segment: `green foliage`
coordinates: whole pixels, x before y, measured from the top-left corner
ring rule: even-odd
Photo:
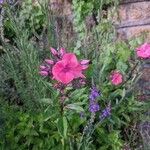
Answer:
[[[66,97],[64,102],[60,91],[53,88],[53,80],[39,77],[39,66],[48,53],[50,58],[49,47],[58,45],[54,30],[54,18],[48,10],[48,4],[42,3],[33,6],[31,0],[23,2],[19,12],[14,13],[14,10],[7,8],[6,15],[5,28],[11,32],[9,37],[13,37],[13,41],[7,42],[2,40],[4,54],[2,54],[0,61],[2,65],[0,68],[0,98],[9,101],[7,103],[0,99],[0,128],[1,137],[0,146],[4,149],[10,149],[14,150],[18,149],[23,150],[29,149],[34,150],[58,150],[62,149],[69,150],[79,149],[121,150],[125,143],[133,144],[125,134],[124,129],[129,128],[132,124],[136,123],[141,119],[140,115],[149,108],[146,103],[137,101],[134,91],[135,85],[139,78],[141,68],[137,65],[143,63],[138,60],[134,54],[134,49],[143,42],[139,39],[131,41],[128,44],[124,42],[114,42],[115,30],[110,21],[102,15],[102,10],[110,5],[116,5],[118,1],[105,0],[98,1],[84,0],[79,1],[73,0],[73,4],[75,20],[73,24],[77,32],[74,42],[77,47],[70,47],[79,57],[91,60],[91,64],[86,72],[86,83],[85,87],[81,88],[65,87],[64,92]],[[90,88],[94,85],[100,90],[101,95],[97,100],[100,105],[100,111],[95,115],[89,113],[89,96]],[[124,79],[123,84],[117,86],[111,85],[109,77],[113,70],[117,70],[123,75]],[[102,122],[99,119],[101,111],[111,104],[111,116]],[[87,16],[90,16],[94,14],[98,23],[87,30],[85,21]],[[89,133],[84,133],[84,128],[88,128]],[[41,47],[41,36],[45,36]],[[80,118],[80,113],[84,114]],[[42,30],[44,34],[39,31]]]
[[[17,8],[18,7],[11,8],[14,14],[14,18],[16,14],[17,18],[18,23],[19,22],[23,29],[28,30],[30,33],[30,35],[35,32],[35,31],[39,33],[43,27],[44,26],[45,18],[44,13],[43,13],[41,5],[38,2],[34,3],[31,1],[33,0],[28,0],[21,2],[21,5]],[[10,36],[10,32],[13,34],[11,35],[16,34],[13,31],[12,27],[11,29],[11,23],[9,19],[10,18],[6,18],[5,23],[6,35],[9,31],[8,36]],[[18,12],[19,9],[19,14]]]
[[[57,123],[45,121],[45,113],[35,114],[30,113],[30,114],[23,112],[17,109],[12,107],[11,110],[8,106],[4,108],[7,109],[3,112],[5,116],[5,133],[3,136],[3,141],[1,145],[1,148],[3,145],[4,149],[10,149],[14,150],[20,148],[20,150],[31,149],[49,149],[54,148],[52,147],[59,148],[61,144],[61,143],[58,142],[60,138],[60,136],[57,131],[56,124]]]
[[[68,125],[66,117],[63,117],[59,118],[57,123],[58,131],[63,138],[65,139],[67,136],[67,131]]]
[[[119,150],[121,149],[123,145],[122,141],[119,136],[120,136],[120,132],[116,130],[111,132],[110,133],[103,128],[98,128],[96,131],[97,135],[98,134],[97,138],[98,137],[96,140],[101,146],[97,149],[100,150],[107,150],[105,149]]]
[[[43,26],[44,20],[45,18],[43,13],[42,10],[42,9],[38,2],[34,4],[33,3],[31,0],[26,0],[28,1],[24,1],[21,6],[22,7],[20,12],[19,13],[20,17],[20,21],[25,21],[21,23],[22,25],[28,23],[26,26],[30,27],[28,28],[31,29],[34,27],[36,31],[37,30],[39,29]]]
[[[2,95],[12,103],[16,103],[23,106],[26,109],[33,109],[37,111],[43,108],[43,103],[41,106],[41,102],[40,99],[44,99],[52,96],[52,89],[51,85],[47,82],[43,81],[43,80],[39,75],[39,66],[42,60],[42,55],[45,55],[46,51],[44,46],[44,51],[42,51],[39,45],[31,38],[30,39],[31,34],[31,30],[27,27],[23,25],[26,25],[20,21],[19,20],[19,16],[16,15],[11,9],[7,8],[5,12],[7,17],[6,18],[7,22],[9,22],[9,28],[6,23],[4,27],[12,29],[11,30],[15,36],[13,39],[13,43],[2,41],[3,49],[4,49],[4,53],[1,57],[1,64],[3,64],[0,68],[1,72],[0,81],[1,82],[0,93]],[[23,18],[22,17],[22,21],[29,22]],[[26,4],[22,5],[25,7],[29,6],[31,2],[28,5],[24,6]],[[24,8],[27,13],[29,11]],[[19,15],[22,15],[22,10]],[[41,6],[36,6],[39,7]]]
[[[90,52],[91,51],[95,50],[95,47],[98,51],[99,47],[100,43],[101,43],[109,38],[110,39],[108,36],[110,36],[110,32],[112,33],[113,28],[112,27],[111,22],[106,19],[103,15],[103,11],[106,12],[107,8],[111,5],[117,6],[116,5],[118,4],[118,0],[98,0],[100,1],[92,0],[73,0],[74,19],[74,25],[75,29],[78,34],[77,36],[76,47],[74,48],[74,52],[78,54],[79,53],[78,51],[79,49],[83,50],[80,52],[83,53],[86,58]],[[89,18],[89,22],[88,20]]]

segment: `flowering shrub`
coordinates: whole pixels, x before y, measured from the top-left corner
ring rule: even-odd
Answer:
[[[11,43],[2,42],[5,51],[1,60],[0,73],[1,84],[0,89],[0,102],[0,112],[4,117],[0,119],[2,130],[7,131],[1,135],[0,146],[4,149],[11,149],[13,150],[20,149],[24,150],[29,149],[37,149],[58,150],[62,149],[67,150],[72,149],[83,150],[91,149],[110,150],[119,150],[123,149],[125,144],[130,142],[135,150],[135,143],[140,143],[134,135],[136,131],[135,126],[139,120],[139,116],[145,111],[146,103],[137,101],[138,92],[134,92],[135,87],[141,74],[141,65],[145,63],[144,60],[149,59],[149,44],[146,43],[142,45],[140,40],[131,41],[127,44],[124,42],[114,42],[113,34],[110,34],[110,25],[106,19],[100,18],[97,22],[98,25],[87,33],[87,37],[81,35],[83,31],[79,33],[82,38],[71,44],[58,42],[57,39],[52,39],[59,33],[52,33],[58,28],[53,27],[55,17],[50,17],[46,15],[49,11],[45,5],[39,4],[40,12],[40,16],[45,16],[44,21],[42,34],[35,31],[34,27],[32,29],[32,35],[24,23],[27,17],[23,21],[18,20],[17,15],[14,17],[8,13],[8,19],[15,34],[15,40]],[[84,8],[88,11],[84,15],[84,19],[94,8],[98,9],[97,4],[91,5],[92,1],[88,3],[82,1],[78,11]],[[69,53],[63,48],[58,49],[50,48],[49,54],[49,47],[59,47],[65,45],[69,49]],[[29,28],[33,26],[32,14],[31,17],[31,23]],[[29,15],[27,9],[24,14]],[[9,104],[5,103],[7,98]],[[48,59],[46,55],[50,55]],[[105,4],[110,3],[102,2]]]
[[[58,82],[59,86],[54,86],[60,93],[60,100],[61,114],[67,113],[69,109],[71,110],[75,110],[80,113],[82,119],[88,117],[86,111],[90,111],[89,119],[86,125],[83,130],[83,135],[80,140],[79,149],[82,148],[81,142],[82,143],[91,136],[93,132],[97,127],[98,125],[105,121],[105,119],[109,118],[113,119],[115,113],[117,113],[117,108],[124,104],[123,100],[131,99],[132,95],[128,96],[128,91],[127,87],[133,85],[130,81],[132,77],[128,78],[126,74],[131,73],[129,67],[131,66],[128,62],[131,54],[129,49],[129,54],[127,58],[123,57],[125,54],[118,51],[116,57],[117,67],[113,69],[111,66],[109,70],[107,67],[107,77],[105,77],[105,83],[101,83],[101,89],[97,88],[97,84],[91,87],[89,97],[88,108],[84,106],[87,102],[80,105],[80,101],[72,104],[70,103],[73,101],[69,100],[73,98],[68,95],[72,95],[71,93],[74,88],[75,92],[77,87],[73,86],[74,80],[79,79],[86,78],[83,74],[84,70],[91,66],[89,64],[89,60],[78,61],[74,53],[67,53],[63,47],[58,51],[51,47],[51,52],[54,58],[53,60],[49,59],[45,59],[45,65],[40,66],[40,74],[43,76],[47,76],[54,79]],[[67,124],[68,121],[63,117],[63,121],[58,120],[58,122]],[[109,99],[104,103],[101,101],[105,99]],[[121,148],[122,144],[121,141],[118,141]],[[111,61],[107,64],[108,66],[113,62]],[[84,86],[86,86],[87,80],[85,80]],[[136,65],[132,68],[134,69],[138,66]],[[118,63],[117,61],[118,57],[120,59]],[[65,128],[63,132],[67,132]],[[100,117],[96,118],[97,114]],[[68,90],[69,87],[72,90]],[[105,91],[107,88],[107,94]],[[120,101],[118,102],[112,102],[115,101]],[[137,53],[137,57],[138,55],[140,53]],[[112,84],[113,86],[109,88]],[[114,149],[116,150],[116,145]],[[129,69],[129,72],[126,70]],[[111,75],[109,75],[111,71]],[[80,91],[79,89],[76,91]],[[105,107],[103,106],[105,103]],[[98,122],[96,121],[98,118]],[[60,134],[64,137],[64,135]],[[65,133],[65,137],[67,136]],[[147,51],[147,49],[144,50]],[[115,91],[112,90],[115,89]],[[78,83],[79,85],[79,80]]]

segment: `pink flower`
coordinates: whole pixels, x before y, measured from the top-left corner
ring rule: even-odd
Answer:
[[[53,55],[57,55],[58,53],[55,49],[51,47],[50,50]]]
[[[50,65],[54,64],[54,61],[49,59],[45,59],[45,62]]]
[[[60,48],[60,51],[59,49],[60,53],[59,51],[60,55],[63,56],[66,52],[65,48]]]
[[[48,76],[48,72],[46,71],[41,71],[38,73],[42,76]]]
[[[90,60],[82,60],[80,63],[83,65],[85,65],[89,64]]]
[[[83,60],[79,63],[82,65],[82,69],[84,70],[88,68],[90,60]]]
[[[71,82],[73,79],[81,77],[81,78],[85,78],[85,77],[82,73],[82,66],[78,61],[75,54],[71,53],[67,53],[63,55],[62,60],[59,61],[53,66],[52,71],[53,77],[58,81],[64,83],[62,84],[67,84]]]
[[[141,58],[148,59],[146,58],[150,58],[150,44],[146,43],[142,45],[136,49],[137,53],[137,56]]]
[[[47,68],[45,66],[41,65],[40,66],[40,70],[45,70]]]
[[[66,52],[65,48],[60,48],[59,51],[58,51],[51,47],[50,49],[51,53],[55,56],[61,56],[62,57]]]
[[[110,76],[111,83],[114,85],[118,85],[122,83],[123,82],[123,78],[122,74],[117,71],[113,71],[113,72]]]

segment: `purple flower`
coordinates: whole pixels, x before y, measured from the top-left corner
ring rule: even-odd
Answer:
[[[90,104],[89,109],[90,112],[94,113],[100,110],[100,108],[98,104],[96,103],[94,104]]]
[[[100,110],[99,104],[96,102],[96,98],[100,96],[100,93],[96,87],[94,86],[91,90],[89,97],[90,103],[89,107],[89,111],[92,113],[95,113]]]
[[[93,87],[91,90],[91,92],[89,96],[90,101],[95,101],[98,96],[99,98],[100,94],[100,93],[96,87]]]
[[[0,0],[0,4],[3,4],[4,0]]]
[[[100,121],[101,121],[106,118],[110,116],[111,114],[111,110],[110,106],[107,106],[102,112],[100,116]]]

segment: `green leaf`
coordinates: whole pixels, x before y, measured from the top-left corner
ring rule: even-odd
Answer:
[[[66,105],[66,108],[70,109],[75,110],[78,112],[83,112],[85,110],[80,106],[78,106],[83,104],[81,103],[73,103],[75,104],[70,104]]]
[[[66,117],[62,116],[64,117],[59,118],[57,123],[57,127],[60,135],[64,138],[68,137],[67,136],[67,133],[68,125]]]
[[[129,48],[123,45],[119,45],[122,47],[119,47],[117,55],[119,56],[119,60],[124,61],[122,62],[127,62],[131,54],[131,50],[129,49],[127,49]]]
[[[117,70],[118,70],[124,73],[128,68],[128,65],[127,64],[120,61],[118,62],[117,62],[116,66]]]
[[[42,101],[40,102],[47,104],[52,104],[52,100],[49,98],[44,98],[39,100]]]
[[[122,115],[128,123],[129,122],[131,121],[131,120],[129,116],[127,114],[123,113],[122,114]]]
[[[126,92],[125,87],[122,91],[122,99],[124,99],[126,95]]]
[[[78,100],[83,93],[85,92],[86,88],[81,88],[83,89],[78,89],[72,92],[70,96],[70,98],[74,100]]]

